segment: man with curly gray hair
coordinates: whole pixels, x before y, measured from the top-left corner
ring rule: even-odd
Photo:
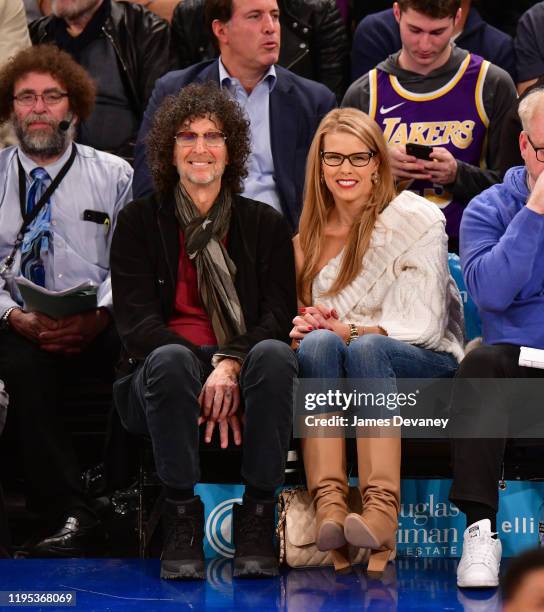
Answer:
[[[166,494],[161,578],[171,579],[201,579],[205,576],[203,546],[204,506],[193,490],[200,478],[198,449],[200,436],[209,444],[217,427],[222,448],[227,448],[230,429],[235,445],[242,445],[242,477],[246,485],[243,504],[234,506],[234,577],[277,576],[278,562],[273,545],[275,518],[275,489],[282,484],[291,430],[293,381],[297,373],[296,361],[288,343],[291,317],[296,307],[294,260],[288,223],[272,207],[240,196],[250,148],[248,124],[238,103],[214,83],[188,86],[177,95],[166,98],[158,110],[147,139],[147,154],[156,193],[132,203],[121,213],[112,244],[111,260],[115,318],[125,349],[121,372],[113,393],[122,423],[132,432],[151,436],[156,467]]]

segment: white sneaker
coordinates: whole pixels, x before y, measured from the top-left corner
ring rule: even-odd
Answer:
[[[464,532],[462,556],[457,569],[457,586],[467,588],[474,587],[487,588],[496,587],[499,583],[499,572],[502,549],[500,540],[492,537],[491,524],[490,519],[483,519],[469,526]]]

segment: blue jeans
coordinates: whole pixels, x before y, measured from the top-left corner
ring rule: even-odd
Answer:
[[[299,365],[299,378],[337,378],[379,379],[380,388],[371,391],[385,393],[395,393],[397,389],[396,378],[447,378],[453,376],[459,364],[452,354],[425,349],[379,334],[362,335],[348,346],[334,333],[328,330],[314,330],[306,335],[300,344],[297,354]]]

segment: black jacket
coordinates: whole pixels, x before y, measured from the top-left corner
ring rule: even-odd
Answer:
[[[137,364],[158,347],[169,344],[185,345],[199,355],[199,348],[168,328],[167,324],[174,311],[179,253],[179,226],[174,213],[174,200],[160,200],[154,195],[131,203],[119,214],[111,248],[111,270],[115,321],[124,347],[119,374],[128,374]],[[227,241],[227,250],[237,269],[235,285],[245,319],[247,332],[230,340],[225,346],[219,347],[219,353],[243,359],[253,346],[263,339],[278,339],[287,342],[297,308],[293,249],[289,227],[281,215],[267,205],[238,196],[233,199],[231,223]]]
[[[123,76],[126,83],[128,95],[135,113],[141,120],[156,80],[173,67],[170,43],[170,28],[167,22],[141,6],[127,2],[115,2],[111,2],[111,11],[102,30],[113,46],[123,72]],[[55,43],[50,25],[55,16],[50,15],[32,22],[29,27],[32,44]]]
[[[349,49],[347,31],[334,0],[277,0],[280,11],[281,37],[281,47],[279,64],[299,75],[325,84],[340,100],[347,86]],[[173,48],[176,54],[179,68],[184,68],[205,60],[214,58],[217,54],[204,21],[204,0],[183,0],[175,8],[172,20],[172,30]]]

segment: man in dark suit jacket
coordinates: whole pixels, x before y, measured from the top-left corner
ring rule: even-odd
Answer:
[[[280,24],[282,35],[282,42],[278,63],[298,75],[324,84],[336,94],[338,100],[342,99],[347,86],[350,45],[346,24],[340,13],[335,0],[277,0],[280,11]],[[217,57],[218,51],[210,32],[204,25],[204,11],[206,0],[181,0],[175,9],[171,19],[172,37],[172,47],[177,55],[177,68],[183,69],[202,61]]]
[[[184,70],[171,72],[158,80],[145,113],[136,147],[133,191],[136,198],[152,193],[152,185],[145,155],[145,138],[150,128],[156,110],[165,96],[174,94],[190,83],[216,82],[230,90],[232,96],[244,107],[251,125],[251,153],[243,195],[269,204],[284,214],[293,232],[297,228],[302,202],[306,158],[313,135],[322,117],[336,105],[334,94],[324,86],[296,75],[276,65],[278,60],[280,39],[279,12],[276,0],[206,0],[206,20],[213,33],[221,55],[217,60],[199,63]]]

